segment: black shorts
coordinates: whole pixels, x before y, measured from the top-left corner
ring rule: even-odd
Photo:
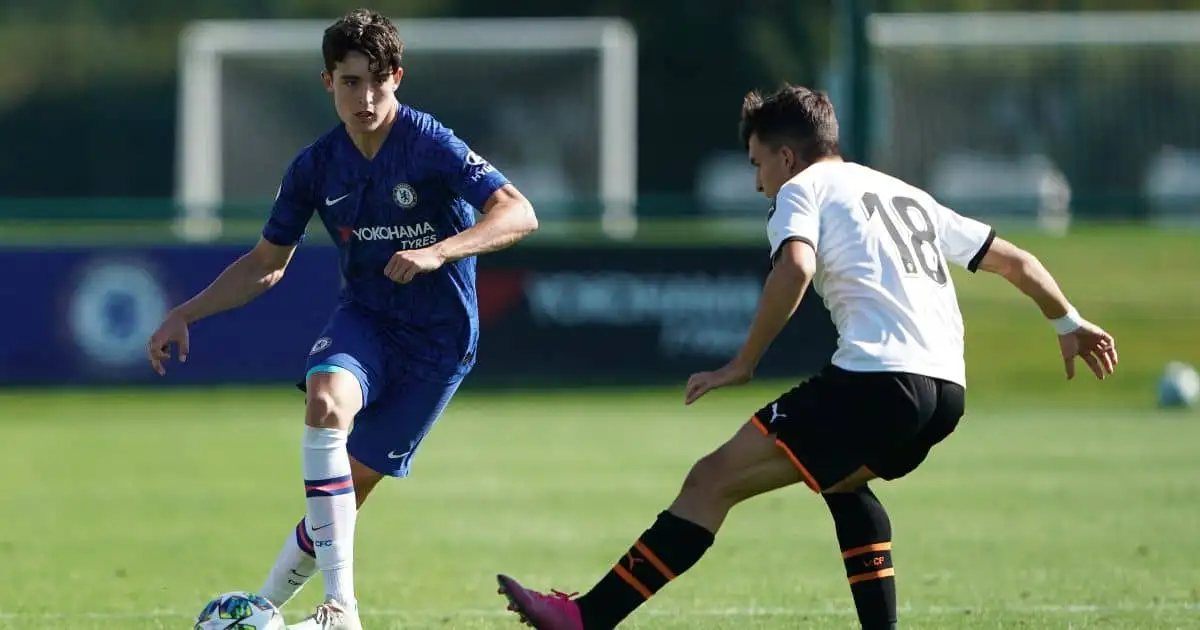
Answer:
[[[932,447],[952,433],[964,412],[965,389],[956,383],[915,374],[896,372],[852,372],[830,365],[816,375],[781,396],[756,413],[752,421],[765,435],[772,436],[801,472],[807,485],[817,492],[829,488],[863,467],[884,480],[896,479],[913,471],[924,461]]]

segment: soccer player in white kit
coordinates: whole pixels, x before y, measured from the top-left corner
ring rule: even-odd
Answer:
[[[756,187],[772,201],[767,228],[772,265],[747,340],[735,359],[720,369],[691,376],[684,401],[689,405],[711,390],[748,381],[763,354],[793,314],[810,283],[823,298],[839,334],[837,349],[825,369],[758,410],[728,442],[695,463],[675,500],[592,590],[577,599],[554,590],[548,595],[524,587],[508,576],[498,576],[501,592],[525,622],[542,630],[612,629],[661,588],[693,566],[709,547],[731,507],[752,497],[801,482],[823,497],[832,516],[859,619],[864,630],[895,629],[897,612],[890,517],[867,482],[898,479],[915,470],[935,446],[953,432],[964,412],[966,386],[962,320],[948,263],[999,274],[1034,301],[1057,333],[1067,378],[1073,378],[1076,358],[1082,358],[1099,379],[1111,374],[1118,360],[1112,336],[1080,317],[1036,257],[999,238],[989,226],[945,208],[924,191],[895,178],[839,157],[837,118],[828,95],[795,85],[768,95],[750,93],[743,103],[741,136],[756,172]]]

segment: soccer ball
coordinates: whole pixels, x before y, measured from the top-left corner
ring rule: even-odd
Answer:
[[[1158,405],[1163,408],[1169,408],[1192,407],[1200,398],[1200,375],[1193,366],[1180,362],[1174,361],[1167,364],[1158,386]]]
[[[286,626],[281,613],[270,601],[256,594],[245,592],[229,592],[216,597],[205,606],[196,619],[194,630],[285,630]]]

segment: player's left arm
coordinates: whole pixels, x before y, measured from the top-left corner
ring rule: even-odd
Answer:
[[[816,267],[816,248],[819,241],[820,215],[811,190],[806,186],[790,182],[782,188],[777,196],[775,210],[768,222],[768,237],[771,248],[772,268],[765,282],[756,313],[747,338],[733,362],[751,374],[766,351],[783,329],[796,310],[815,273]]]
[[[433,246],[446,262],[496,251],[510,247],[538,228],[538,221],[531,203],[512,183],[505,183],[493,192],[480,209],[483,216],[476,225]]]
[[[765,353],[795,312],[816,271],[816,255],[820,231],[818,205],[809,189],[801,185],[789,183],[777,194],[775,210],[768,221],[768,236],[771,248],[772,268],[764,284],[754,319],[745,342],[733,360],[719,370],[695,374],[689,379],[684,404],[690,404],[711,390],[748,381]]]
[[[815,273],[816,263],[816,252],[808,241],[799,239],[785,241],[777,252],[774,264],[765,282],[754,319],[747,338],[733,362],[748,374],[752,374],[766,351],[782,331],[798,307]]]
[[[482,213],[482,217],[477,224],[438,243],[434,248],[446,263],[503,249],[511,246],[537,229],[538,223],[532,204],[497,168],[473,150],[450,130],[442,127],[435,132],[427,157],[430,165],[452,190]]]
[[[386,276],[401,284],[409,282],[417,275],[434,271],[447,263],[509,247],[537,229],[538,222],[531,203],[501,172],[473,151],[447,128],[437,127],[421,161],[453,191],[484,215],[475,225],[426,248],[395,252],[384,271]]]

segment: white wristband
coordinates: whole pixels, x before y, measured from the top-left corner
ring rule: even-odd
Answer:
[[[1077,310],[1072,305],[1063,317],[1049,320],[1059,336],[1072,333],[1081,328],[1085,320],[1081,318]]]

